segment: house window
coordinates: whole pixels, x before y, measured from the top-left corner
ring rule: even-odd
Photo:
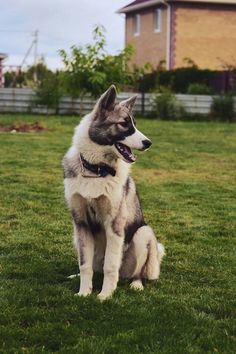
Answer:
[[[160,32],[161,30],[161,9],[156,9],[154,13],[154,31],[156,32]]]
[[[134,36],[136,36],[140,35],[140,14],[136,14],[134,15],[133,30]]]

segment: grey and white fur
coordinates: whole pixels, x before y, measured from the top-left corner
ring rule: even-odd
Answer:
[[[143,290],[142,278],[153,280],[159,278],[161,260],[164,254],[164,248],[162,244],[158,243],[151,227],[145,223],[134,181],[130,176],[130,164],[136,160],[131,149],[146,150],[151,144],[150,140],[141,133],[136,127],[132,112],[136,96],[116,104],[116,90],[113,84],[100,98],[91,113],[85,116],[75,130],[72,145],[63,159],[64,175],[65,197],[72,215],[74,230],[74,244],[78,253],[80,272],[80,289],[78,295],[86,296],[92,293],[92,278],[94,272],[103,272],[104,276],[102,289],[98,296],[101,301],[110,297],[116,288],[119,278],[131,278],[131,288]],[[89,177],[85,174],[80,155],[91,164],[100,165],[106,165],[114,169],[115,175],[108,174],[104,177],[99,177],[93,174]]]

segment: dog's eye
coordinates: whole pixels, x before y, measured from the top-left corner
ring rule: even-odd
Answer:
[[[129,122],[125,121],[123,122],[118,123],[123,127],[126,128],[129,126]]]

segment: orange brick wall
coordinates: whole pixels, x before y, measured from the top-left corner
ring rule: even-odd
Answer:
[[[192,4],[194,5],[181,4],[176,6],[175,15],[175,21],[176,25],[172,36],[174,36],[174,57],[172,61],[174,67],[179,67],[183,66],[183,58],[188,57],[192,59],[200,68],[222,69],[222,60],[229,64],[236,64],[236,6],[202,5]]]
[[[166,60],[166,22],[167,14],[166,7],[161,6],[162,11],[161,20],[161,33],[154,33],[154,12],[155,8],[146,9],[139,12],[141,16],[140,23],[140,36],[134,36],[133,31],[133,20],[134,14],[127,14],[126,17],[126,40],[125,38],[126,45],[130,43],[136,48],[136,52],[131,63],[139,67],[143,65],[148,62],[152,64],[155,69],[161,60]]]

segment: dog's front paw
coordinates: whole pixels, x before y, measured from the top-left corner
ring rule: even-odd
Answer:
[[[103,292],[100,292],[97,297],[98,297],[98,298],[101,302],[110,298],[111,298],[112,294],[112,292],[107,293]]]
[[[90,290],[86,291],[78,291],[80,292],[73,294],[76,296],[85,297],[91,294],[92,291]]]

